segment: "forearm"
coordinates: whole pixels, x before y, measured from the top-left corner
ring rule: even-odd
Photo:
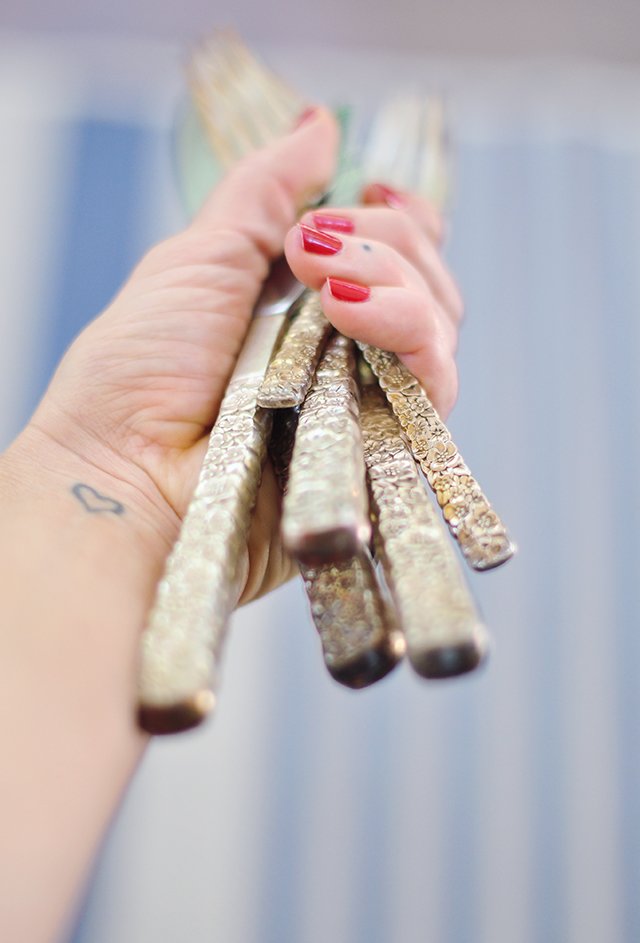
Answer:
[[[135,682],[138,639],[170,541],[154,524],[154,512],[137,489],[29,429],[0,460],[0,596],[3,616],[0,626],[0,710],[5,721],[0,727],[0,752],[4,774],[0,776],[0,807],[12,813],[3,817],[0,864],[0,926],[12,943],[36,943],[53,940],[68,918],[84,876],[108,822],[147,742],[135,725]]]

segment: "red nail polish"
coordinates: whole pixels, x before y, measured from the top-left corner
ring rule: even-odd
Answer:
[[[384,184],[376,183],[368,186],[367,197],[367,203],[384,203],[390,207],[396,209],[402,209],[406,208],[408,204],[407,200],[402,194]]]
[[[338,238],[311,228],[300,223],[298,227],[301,233],[305,251],[322,255],[332,255],[338,253],[343,247],[343,243]]]
[[[355,229],[355,225],[353,221],[347,217],[341,216],[318,214],[314,213],[313,216],[314,223],[317,229],[324,231],[329,230],[349,234],[353,233]]]
[[[304,124],[311,120],[314,116],[318,110],[316,106],[311,106],[304,110],[298,117],[293,125],[291,129],[292,132],[297,130]]]
[[[331,295],[338,300],[348,302],[363,302],[369,299],[371,291],[368,287],[356,284],[333,278],[328,278],[327,281]]]

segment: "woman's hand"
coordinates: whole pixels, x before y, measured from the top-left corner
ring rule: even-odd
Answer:
[[[345,335],[398,354],[421,384],[442,416],[446,416],[454,404],[457,392],[457,374],[454,359],[457,342],[457,329],[462,317],[462,304],[459,293],[438,252],[441,230],[439,216],[427,201],[415,195],[399,193],[375,184],[365,190],[364,201],[370,205],[344,210],[325,210],[306,213],[286,238],[285,249],[290,266],[298,278],[310,287],[320,291],[323,310],[334,326]]]
[[[338,130],[330,113],[319,107],[292,133],[238,165],[218,187],[188,230],[150,250],[109,308],[82,333],[65,356],[27,434],[39,435],[38,451],[51,439],[129,487],[125,494],[117,484],[114,496],[157,532],[162,557],[176,538],[201,468],[208,436],[242,343],[249,317],[271,262],[284,250],[295,274],[309,287],[320,290],[325,313],[342,333],[398,353],[426,389],[441,412],[448,413],[456,394],[455,348],[461,309],[458,293],[438,254],[439,219],[423,199],[372,185],[364,194],[366,205],[347,210],[306,213],[298,226],[296,221],[303,206],[326,188],[334,172]],[[293,573],[292,563],[282,549],[279,536],[279,496],[270,467],[266,468],[251,532],[244,602],[279,584]],[[311,229],[334,230],[329,237],[311,233]],[[346,292],[358,300],[342,300]],[[344,289],[343,282],[360,287]]]
[[[188,230],[151,250],[107,310],[85,329],[69,349],[30,424],[0,460],[0,712],[7,719],[0,729],[0,755],[13,758],[0,782],[0,809],[5,809],[0,867],[0,922],[8,939],[42,943],[55,937],[69,916],[90,862],[147,740],[134,721],[139,639],[167,553],[176,539],[202,464],[208,436],[239,351],[254,304],[272,260],[285,251],[293,269],[306,285],[320,289],[327,316],[346,334],[398,352],[445,413],[454,400],[456,383],[453,356],[461,302],[437,254],[438,218],[423,200],[373,187],[365,193],[365,207],[305,216],[307,248],[297,221],[300,212],[326,187],[334,172],[338,130],[331,115],[320,107],[291,134],[242,163],[222,182]],[[270,467],[266,467],[250,534],[245,601],[279,583],[293,571],[279,541],[279,497]],[[341,227],[339,241],[326,239],[318,229]]]

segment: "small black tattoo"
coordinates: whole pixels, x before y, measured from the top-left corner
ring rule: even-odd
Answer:
[[[89,513],[105,513],[119,515],[124,513],[125,507],[117,501],[111,498],[101,495],[94,488],[82,483],[77,483],[71,490],[74,495]]]
[[[368,251],[372,251],[371,248],[372,247],[368,244],[363,243],[362,246],[364,250]]]

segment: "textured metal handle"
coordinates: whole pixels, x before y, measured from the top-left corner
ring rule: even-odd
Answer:
[[[312,617],[321,639],[325,663],[330,674],[337,681],[349,687],[358,689],[371,685],[389,673],[404,656],[406,649],[405,639],[399,627],[394,612],[381,595],[372,559],[364,548],[352,560],[315,567],[300,567],[311,610]]]
[[[371,531],[365,480],[365,472],[360,425],[353,342],[336,334],[328,343],[317,371],[314,383],[302,406],[290,468],[288,487],[283,504],[282,534],[285,546],[300,562],[309,565],[346,559],[355,555],[360,547],[369,542]]]
[[[299,565],[313,620],[321,640],[325,664],[333,679],[351,688],[361,688],[373,684],[389,673],[404,656],[406,644],[392,607],[382,595],[371,556],[364,548],[353,558],[344,562],[310,566]],[[285,492],[298,419],[297,411],[291,408],[275,411],[269,453],[280,488]]]
[[[453,442],[449,432],[417,381],[395,354],[377,349],[360,342],[359,347],[378,380],[410,444],[413,455],[425,474],[443,511],[443,515],[465,558],[474,570],[487,570],[506,562],[513,554],[514,548],[500,519],[487,500]]]
[[[272,413],[257,406],[257,396],[271,352],[279,337],[285,317],[273,316],[252,322],[245,344],[213,428],[199,481],[176,543],[170,555],[142,641],[139,680],[139,724],[151,733],[166,733],[186,729],[199,723],[212,709],[216,700],[213,693],[229,616],[237,602],[244,576],[244,557],[251,516],[260,483],[272,420]]]
[[[269,367],[258,396],[258,404],[264,407],[279,409],[300,406],[304,400],[312,384],[316,367],[332,328],[321,308],[319,293],[307,291],[298,311],[277,353]]]
[[[376,545],[406,638],[408,657],[418,673],[429,679],[460,674],[476,667],[485,655],[487,638],[452,546],[420,479],[415,463],[402,438],[399,426],[377,384],[363,384],[361,411],[364,447],[371,492]]]

